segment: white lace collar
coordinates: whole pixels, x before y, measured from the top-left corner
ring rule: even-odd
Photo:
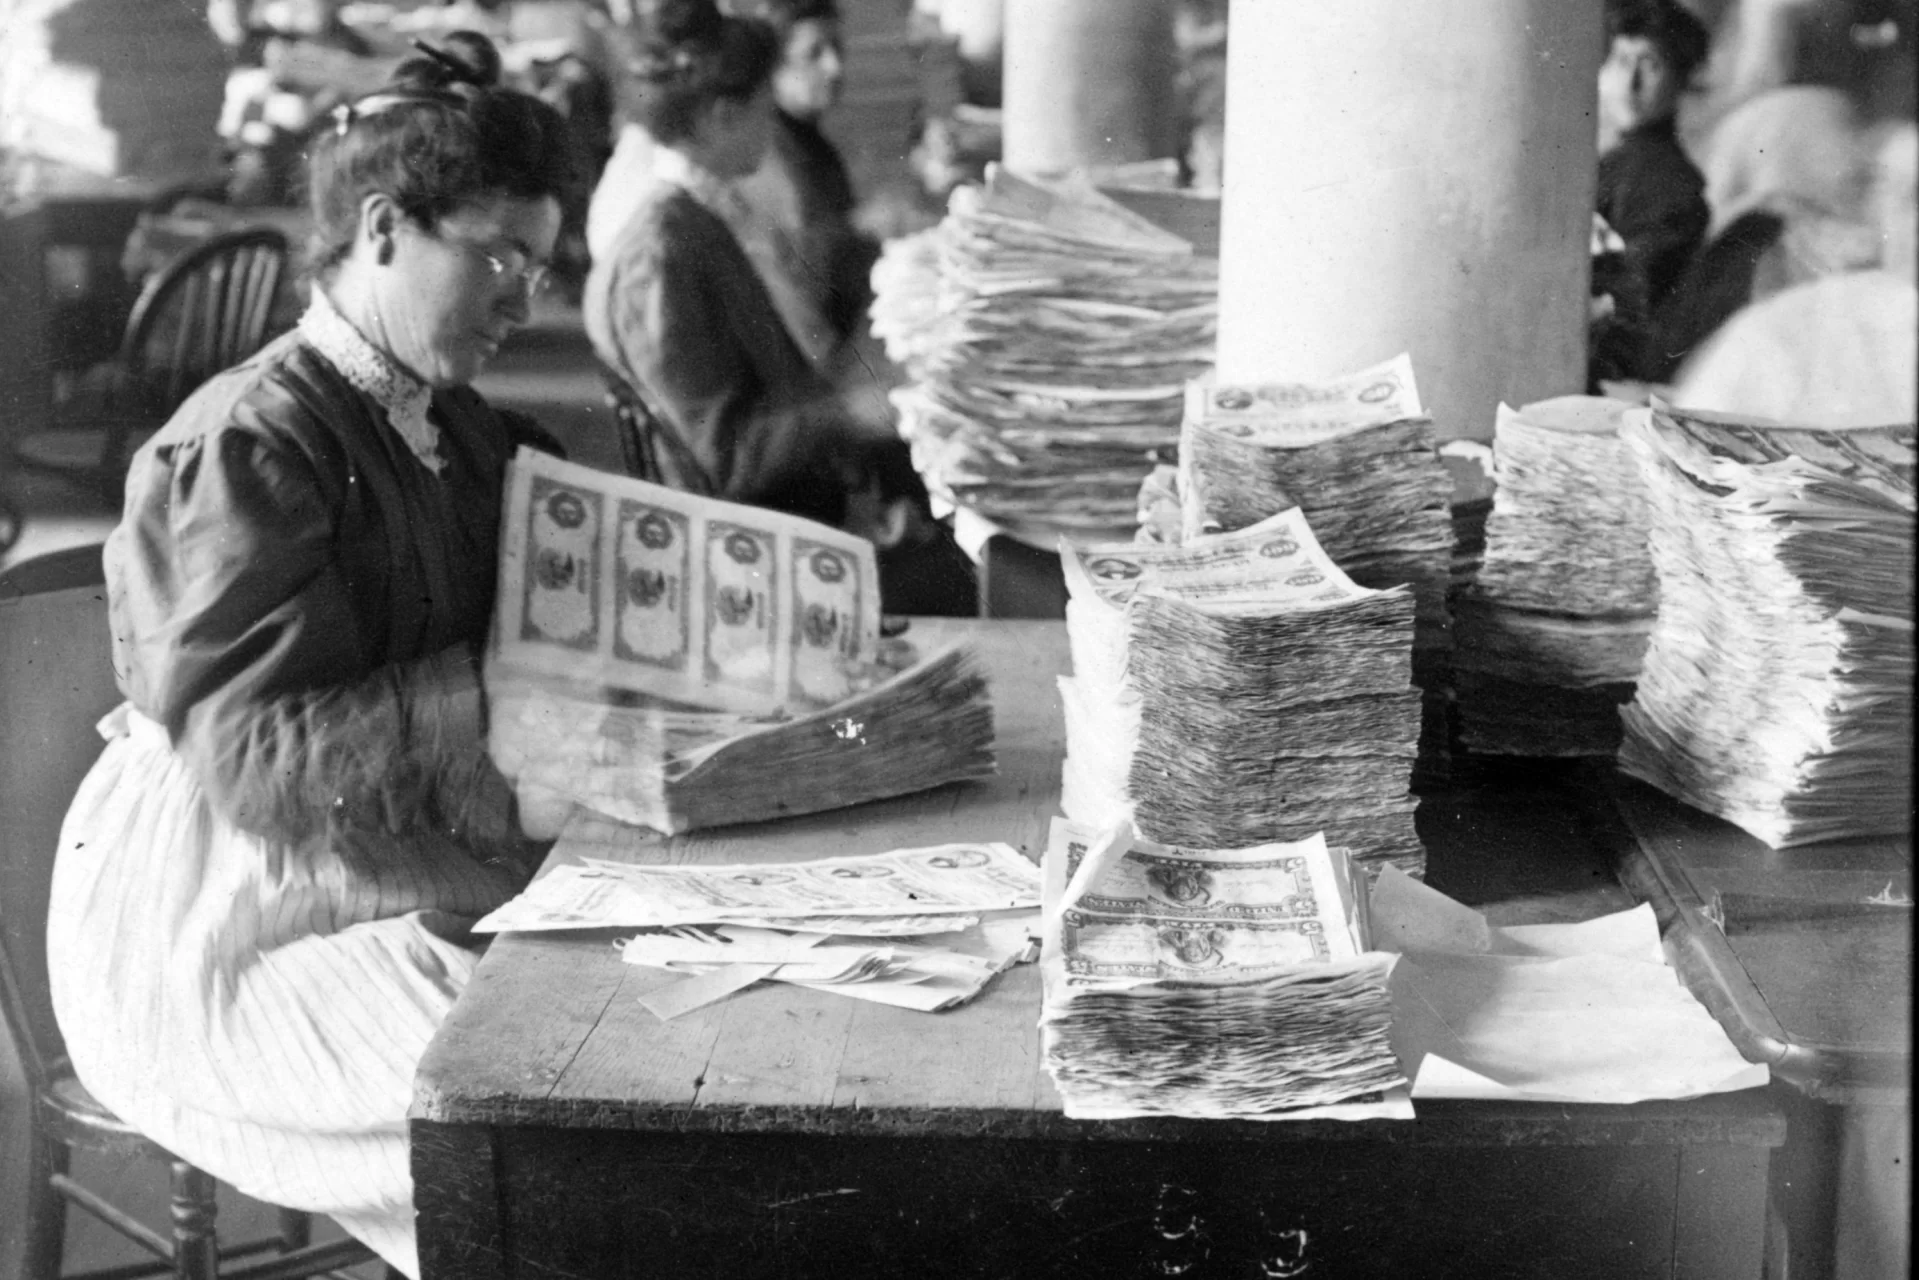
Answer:
[[[680,186],[710,211],[731,225],[745,213],[743,202],[732,184],[690,161],[684,154],[669,147],[661,146],[655,148],[652,159],[652,174],[658,181]]]
[[[300,334],[358,390],[376,400],[385,411],[389,423],[416,458],[437,475],[445,464],[439,452],[439,428],[427,418],[433,390],[402,368],[369,342],[338,310],[317,284],[311,291],[311,303],[299,322]]]

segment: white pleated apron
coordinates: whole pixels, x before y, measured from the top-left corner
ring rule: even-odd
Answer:
[[[459,942],[468,923],[510,896],[511,885],[446,840],[407,841],[378,875],[354,870],[330,851],[296,851],[242,831],[216,815],[160,725],[123,704],[99,725],[109,744],[77,792],[63,828],[51,893],[48,950],[56,1014],[78,1077],[102,1102],[151,1139],[244,1193],[272,1204],[327,1214],[409,1276],[418,1275],[405,1121],[416,1063],[468,980],[477,955]]]

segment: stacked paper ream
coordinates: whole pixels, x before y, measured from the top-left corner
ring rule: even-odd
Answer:
[[[1288,506],[1298,505],[1334,561],[1360,585],[1376,588],[1410,585],[1418,605],[1412,677],[1424,691],[1417,782],[1438,782],[1447,775],[1447,693],[1451,637],[1446,598],[1454,540],[1450,516],[1451,480],[1437,456],[1433,424],[1421,402],[1409,356],[1405,356],[1326,382],[1227,383],[1207,376],[1188,385],[1181,436],[1178,487],[1184,538],[1247,527]]]
[[[1611,755],[1619,744],[1618,706],[1630,698],[1658,603],[1658,586],[1647,547],[1645,486],[1618,429],[1629,404],[1599,397],[1567,396],[1512,409],[1499,405],[1494,445],[1494,494],[1482,560],[1455,592],[1455,681],[1461,743],[1476,753],[1544,757]]]
[[[1124,537],[1131,526],[1137,488],[1156,458],[1176,446],[1184,383],[1211,363],[1217,278],[1215,261],[1088,185],[1041,185],[995,166],[984,186],[957,189],[945,221],[924,237],[892,248],[874,270],[873,328],[913,380],[894,394],[902,433],[912,444],[916,464],[937,500],[970,510],[1043,546],[1063,530],[1085,539]]]
[[[1136,839],[1123,825],[1106,829],[1054,819],[1043,868],[1043,1058],[1071,1117],[1089,1119],[1150,1115],[1227,1118],[1408,1116],[1402,1074],[1390,1042],[1392,957],[1371,951],[1363,885],[1344,855],[1315,834],[1296,842],[1228,850],[1169,846]]]
[[[1910,831],[1913,748],[1915,427],[1836,430],[1785,427],[1654,407],[1631,415],[1624,431],[1645,475],[1650,507],[1650,544],[1662,600],[1633,703],[1625,709],[1620,768],[1779,847]]]
[[[1134,544],[1062,549],[1070,597],[1067,620],[1075,674],[1060,681],[1067,729],[1061,807],[1072,820],[1101,826],[1129,818],[1148,840],[1212,848],[1235,848],[1323,833],[1369,868],[1390,862],[1417,876],[1424,865],[1408,789],[1419,730],[1420,694],[1409,682],[1414,603],[1404,587],[1380,592],[1357,586],[1325,555],[1297,507],[1245,530],[1170,547]]]
[[[189,5],[154,5],[141,0],[21,0],[10,20],[0,57],[0,143],[18,151],[107,176],[136,176],[164,181],[202,176],[218,167],[218,118],[227,70],[226,54],[206,23],[203,10]]]

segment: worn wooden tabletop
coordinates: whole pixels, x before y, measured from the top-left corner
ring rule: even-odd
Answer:
[[[768,983],[665,1023],[641,1006],[638,996],[667,977],[622,962],[612,944],[617,930],[503,935],[494,941],[463,998],[432,1044],[417,1075],[413,1118],[432,1123],[593,1129],[1024,1137],[1084,1134],[1084,1127],[1063,1119],[1057,1094],[1039,1061],[1037,965],[1015,968],[967,1006],[932,1015]],[[1069,668],[1063,623],[919,619],[910,634],[926,651],[954,635],[968,636],[991,674],[1000,770],[996,778],[839,811],[673,837],[646,837],[628,847],[635,861],[733,863],[865,853],[958,840],[1000,840],[1037,857],[1057,803],[1063,731],[1056,677]],[[1506,921],[1581,918],[1632,905],[1575,806],[1554,785],[1537,783],[1430,797],[1420,813],[1436,885]],[[1431,1103],[1393,1142],[1485,1141],[1492,1121],[1500,1142],[1544,1141],[1586,1143],[1720,1140],[1752,1117],[1739,1103],[1707,1101],[1617,1108]],[[1143,1120],[1101,1126],[1110,1137],[1270,1136],[1272,1126]],[[1378,1126],[1314,1122],[1315,1136],[1343,1138]]]
[[[489,1122],[533,1118],[549,1123],[636,1124],[648,1113],[739,1109],[865,1112],[910,1100],[922,1115],[947,1109],[1057,1113],[1059,1103],[1037,1061],[1037,975],[1029,965],[1003,979],[1001,995],[935,1016],[784,986],[763,986],[662,1024],[637,999],[661,975],[623,963],[611,945],[613,930],[559,935],[508,934],[493,943],[462,1000],[430,1049],[417,1078],[414,1115],[427,1120]],[[1056,677],[1067,665],[1063,624],[918,619],[909,635],[925,653],[961,633],[969,635],[991,676],[1000,774],[992,779],[816,815],[648,840],[631,849],[636,861],[723,863],[806,859],[967,840],[1005,841],[1037,859],[1058,794],[1062,731]]]

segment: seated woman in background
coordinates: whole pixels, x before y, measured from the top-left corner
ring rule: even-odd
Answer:
[[[1610,51],[1597,76],[1601,147],[1594,212],[1616,239],[1617,247],[1594,256],[1591,287],[1595,299],[1611,299],[1595,313],[1589,381],[1651,379],[1653,313],[1665,300],[1706,231],[1709,218],[1703,178],[1678,141],[1675,122],[1681,94],[1708,51],[1708,35],[1700,22],[1673,0],[1613,0],[1606,6]]]
[[[467,925],[521,888],[540,851],[521,837],[510,790],[487,758],[478,660],[492,611],[504,468],[516,444],[545,442],[532,425],[495,412],[468,385],[527,312],[554,246],[569,175],[564,122],[545,104],[492,85],[467,62],[445,51],[402,63],[386,90],[339,109],[311,156],[313,302],[295,330],[201,388],[132,462],[124,515],[104,549],[117,672],[127,702],[101,725],[110,741],[71,805],[55,865],[48,941],[55,1007],[76,1070],[88,1089],[147,1136],[250,1196],[332,1216],[404,1273],[417,1273],[406,1121],[416,1064],[474,968]]]
[[[1915,422],[1919,407],[1914,371],[1919,370],[1919,253],[1914,247],[1919,222],[1919,126],[1903,121],[1880,127],[1866,204],[1880,255],[1876,268],[1829,274],[1788,287],[1735,313],[1683,368],[1671,398],[1681,407],[1709,409],[1822,426],[1872,426]]]
[[[637,406],[647,478],[700,494],[787,511],[870,537],[879,548],[884,606],[895,612],[971,613],[974,605],[972,572],[944,529],[924,517],[924,493],[890,424],[861,422],[801,347],[733,228],[743,222],[736,183],[760,165],[774,128],[773,76],[779,53],[772,30],[761,22],[722,15],[712,0],[669,0],[654,11],[635,61],[634,111],[654,146],[650,180],[608,254],[595,261],[583,300],[583,319],[597,354]]]
[[[1712,216],[1707,240],[1655,314],[1656,349],[1648,379],[1663,383],[1739,309],[1800,283],[1873,266],[1880,249],[1863,207],[1869,163],[1862,130],[1848,95],[1831,87],[1791,86],[1768,91],[1737,108],[1715,128],[1700,150]]]
[[[820,127],[824,115],[839,99],[844,73],[843,49],[836,0],[760,0],[756,14],[774,29],[781,52],[772,80],[776,113],[771,145],[762,165],[740,182],[741,195],[772,224],[781,265],[794,277],[830,331],[824,336],[834,349],[853,339],[863,324],[871,300],[870,271],[878,255],[878,243],[854,226],[855,192],[842,156]]]

